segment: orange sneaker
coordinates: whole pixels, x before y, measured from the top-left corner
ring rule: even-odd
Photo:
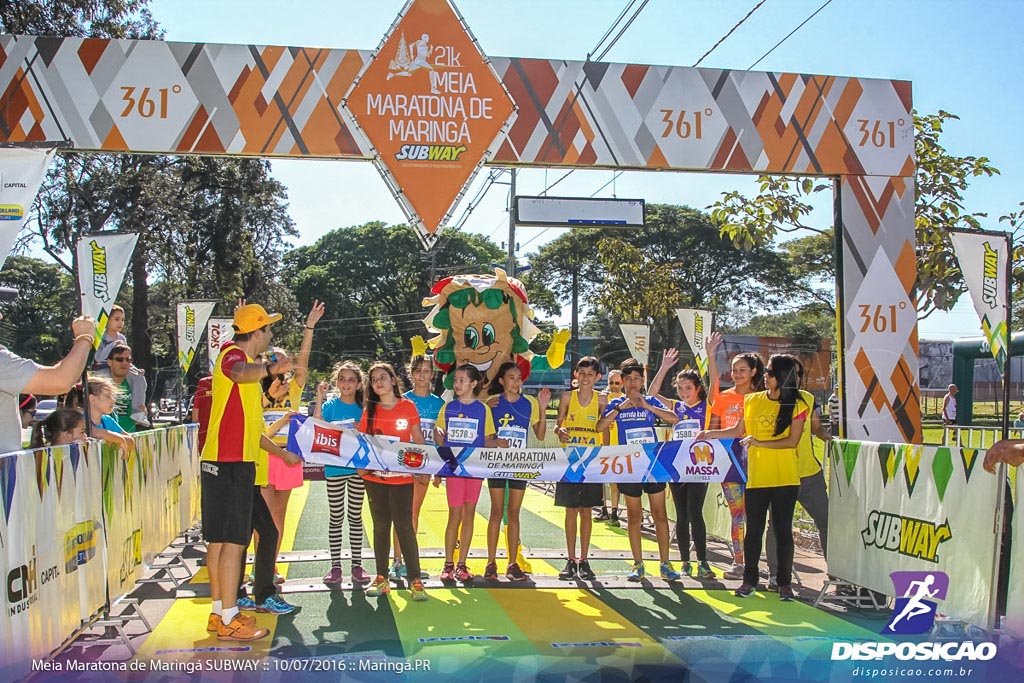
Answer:
[[[226,624],[221,623],[217,633],[218,640],[227,641],[249,641],[261,639],[269,635],[269,630],[264,628],[256,628],[255,623],[255,619],[249,620],[241,617],[243,615],[237,615],[230,623]]]
[[[217,633],[222,625],[221,615],[210,613],[206,630],[210,633]]]

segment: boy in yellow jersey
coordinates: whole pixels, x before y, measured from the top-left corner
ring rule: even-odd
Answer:
[[[579,359],[574,374],[579,388],[563,393],[559,403],[556,434],[563,445],[598,446],[606,444],[607,432],[597,432],[597,424],[607,402],[606,396],[594,391],[594,386],[601,377],[599,361],[592,356]],[[566,508],[565,523],[568,557],[565,567],[559,574],[560,579],[571,580],[577,577],[588,581],[596,578],[588,560],[589,547],[593,521],[591,508],[602,504],[602,484],[570,483],[559,482],[556,486],[555,505]],[[575,551],[577,525],[580,537],[580,554],[578,560]]]
[[[272,555],[275,551],[277,538],[272,518],[258,487],[257,470],[261,471],[265,483],[267,451],[293,466],[300,466],[299,458],[277,445],[264,433],[260,381],[267,374],[283,374],[291,368],[287,358],[273,363],[258,362],[253,358],[266,351],[272,336],[269,325],[281,319],[280,314],[269,315],[258,303],[238,307],[234,316],[235,338],[224,346],[215,364],[212,383],[212,402],[209,427],[202,455],[201,467],[203,532],[208,545],[207,558],[212,604],[207,630],[216,633],[219,640],[246,641],[264,638],[270,632],[256,626],[253,618],[240,614],[236,601],[246,549],[252,532],[254,515],[264,517],[268,537],[265,544]],[[267,565],[257,561],[257,567]]]

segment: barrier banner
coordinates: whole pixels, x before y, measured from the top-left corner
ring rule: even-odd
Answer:
[[[194,357],[204,330],[216,304],[216,301],[188,301],[177,303],[177,321],[178,363],[183,373],[187,373]]]
[[[1006,233],[950,231],[949,235],[966,284],[986,338],[1001,374],[1005,370],[1006,355],[1009,344],[1009,331],[1007,323],[1009,313],[1008,290],[1008,281],[1011,252],[1010,235]]]
[[[938,606],[938,612],[986,628],[991,590],[995,545],[1000,538],[994,531],[995,506],[1002,491],[1000,483],[980,466],[984,451],[978,449],[848,441],[835,441],[831,454],[832,461],[829,503],[829,573],[887,595],[893,595],[892,571],[944,571],[949,577],[949,594]]]
[[[512,449],[480,447],[447,448],[390,441],[383,437],[366,435],[309,417],[296,432],[295,441],[305,461],[335,466],[418,474],[480,478],[501,478],[549,482],[597,483],[606,482],[702,482],[721,481],[739,466],[733,449],[741,446],[732,440],[676,441],[620,446]]]
[[[96,319],[97,323],[94,347],[98,349],[107,321],[120,289],[138,238],[137,233],[94,233],[81,236],[76,246],[78,275],[81,295],[81,312]]]
[[[100,492],[96,452],[84,453],[79,445],[13,453],[0,458],[0,478],[4,501],[3,536],[4,607],[0,622],[4,636],[0,641],[0,679],[15,680],[27,674],[32,660],[44,657],[62,643],[78,626],[82,618],[90,616],[101,608],[105,601],[102,561],[102,523],[89,499],[98,500]]]
[[[210,372],[212,372],[214,364],[219,353],[224,344],[232,339],[234,335],[233,322],[233,318],[210,318],[207,324],[207,336],[209,367]]]
[[[705,340],[712,330],[713,313],[709,311],[696,309],[676,309],[676,313],[695,360],[698,371],[702,377],[707,377],[708,371],[708,358],[705,346]]]
[[[0,175],[3,179],[0,183],[0,267],[1,269],[28,217],[29,210],[36,196],[55,153],[53,149],[48,150],[17,148],[2,148],[0,152]]]
[[[1008,599],[1007,603],[1006,628],[1017,637],[1024,639],[1024,553],[1020,552],[1024,545],[1024,467],[1019,467],[1016,473],[1016,496],[1012,524],[1013,533],[1012,542],[1012,548],[1016,549],[1011,555]]]

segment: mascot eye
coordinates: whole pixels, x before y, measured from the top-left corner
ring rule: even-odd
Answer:
[[[476,349],[479,345],[479,334],[474,327],[471,326],[466,328],[464,335],[464,342],[467,347],[471,349]]]
[[[485,323],[483,327],[483,344],[486,346],[492,346],[495,342],[495,331],[494,326],[490,323]]]

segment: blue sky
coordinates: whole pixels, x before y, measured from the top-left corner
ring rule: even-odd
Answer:
[[[968,210],[988,212],[987,228],[999,228],[996,219],[1024,202],[1024,144],[1017,128],[1024,100],[1018,86],[1024,53],[1018,32],[1024,16],[1024,4],[1015,0],[958,2],[950,0],[834,0],[758,65],[756,69],[912,80],[915,108],[928,114],[943,108],[963,119],[948,126],[942,142],[954,154],[987,155],[1003,175],[976,180],[967,195]],[[405,2],[401,0],[331,1],[153,0],[151,8],[172,41],[247,43],[374,49]],[[457,0],[456,4],[488,55],[584,59],[626,5],[625,0]],[[331,229],[377,220],[401,223],[405,218],[370,163],[320,161],[274,161],[274,175],[288,186],[292,215],[302,234],[299,244],[310,244]],[[604,59],[608,61],[691,66],[755,6],[756,1],[652,0]],[[824,0],[768,0],[701,63],[703,67],[746,69],[823,4]],[[641,197],[650,202],[680,203],[704,209],[730,188],[752,193],[754,179],[742,176],[629,172],[597,196]],[[464,229],[489,235],[499,244],[507,239],[507,186],[494,186],[467,222]],[[965,295],[951,314],[935,314],[920,324],[922,339],[981,335],[979,322]],[[578,171],[557,187],[558,194],[589,196],[613,178],[610,171]],[[537,170],[519,172],[518,193],[535,195],[565,172]],[[517,239],[521,260],[559,231],[520,227]],[[823,226],[831,223],[831,198],[823,198],[812,222]]]

